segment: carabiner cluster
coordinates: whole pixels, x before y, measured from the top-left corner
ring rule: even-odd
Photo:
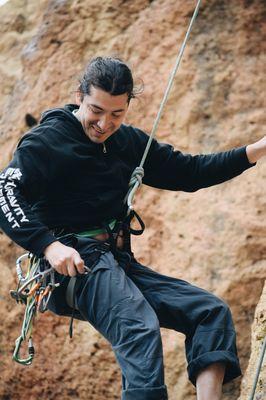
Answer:
[[[52,292],[55,287],[60,286],[55,281],[54,269],[50,267],[46,260],[41,258],[37,258],[28,252],[17,259],[16,265],[16,269],[18,277],[18,285],[16,290],[10,290],[10,296],[18,302],[26,305],[23,322],[22,324],[21,335],[17,338],[13,355],[13,360],[23,365],[29,365],[32,363],[34,356],[34,348],[32,338],[32,329],[35,316],[37,312],[43,312],[47,310],[47,306]],[[28,356],[25,358],[21,358],[20,353],[21,344],[28,338]],[[22,262],[27,259],[28,268],[25,276],[23,275]]]

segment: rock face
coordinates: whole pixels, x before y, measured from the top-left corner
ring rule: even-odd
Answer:
[[[195,5],[195,1],[165,0],[104,1],[78,0],[11,0],[0,8],[0,66],[1,72],[0,169],[9,161],[18,139],[26,130],[25,117],[28,112],[38,119],[42,110],[73,101],[78,78],[87,60],[96,55],[117,54],[128,60],[134,71],[136,78],[144,80],[145,88],[140,100],[132,102],[127,121],[145,130],[150,131],[179,47]],[[143,187],[135,200],[136,208],[144,218],[147,228],[143,238],[134,240],[134,250],[140,261],[153,266],[157,271],[184,279],[213,292],[228,302],[231,307],[238,335],[239,354],[243,371],[247,369],[251,348],[251,329],[255,308],[261,296],[266,268],[265,184],[266,166],[265,160],[232,181],[194,193],[166,192]],[[172,144],[183,152],[202,153],[220,151],[252,142],[261,137],[265,114],[263,68],[265,64],[265,16],[266,6],[264,0],[211,0],[203,2],[159,128],[158,139]],[[120,374],[109,345],[90,326],[76,321],[73,341],[68,338],[68,320],[48,313],[41,316],[36,324],[34,336],[37,355],[33,365],[27,368],[14,364],[11,359],[14,340],[19,334],[23,310],[9,299],[8,291],[16,285],[14,262],[21,250],[4,235],[0,235],[0,312],[2,317],[0,329],[1,373],[0,398],[4,400],[67,399],[91,400],[120,399]],[[184,353],[184,337],[179,333],[162,330],[169,400],[195,399],[195,390],[187,380]],[[224,400],[246,399],[249,391],[256,355],[245,375],[240,396],[240,378],[224,387]],[[257,317],[258,327],[253,336],[253,347],[265,328],[265,301]],[[259,383],[257,399],[262,399],[265,388]],[[265,367],[259,380],[265,380]],[[264,315],[260,323],[260,312]]]
[[[241,390],[241,400],[248,400],[251,393],[252,393],[256,374],[258,370],[259,372],[260,359],[265,360],[262,363],[259,375],[256,392],[256,398],[257,400],[266,398],[266,368],[265,361],[266,357],[264,351],[264,347],[263,347],[266,336],[266,285],[265,285],[260,301],[256,309],[254,322],[252,328],[252,340],[251,355],[246,373],[242,381]]]

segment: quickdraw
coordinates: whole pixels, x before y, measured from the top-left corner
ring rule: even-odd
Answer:
[[[38,311],[42,313],[46,311],[49,299],[54,288],[59,286],[59,283],[55,283],[55,271],[48,263],[45,259],[36,257],[29,253],[26,253],[18,258],[16,262],[16,268],[18,279],[18,285],[16,290],[10,290],[10,296],[18,302],[26,305],[21,332],[15,343],[15,348],[13,354],[13,360],[23,365],[30,365],[33,360],[35,352],[33,344],[32,335],[33,322]],[[28,337],[28,354],[24,359],[20,355],[20,351],[22,344]],[[23,276],[22,263],[27,261],[27,273]]]

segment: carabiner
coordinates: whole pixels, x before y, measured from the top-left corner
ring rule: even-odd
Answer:
[[[29,365],[32,363],[34,356],[35,351],[34,348],[32,339],[30,336],[28,343],[28,352],[29,356],[26,358],[20,358],[20,353],[19,355],[21,345],[24,340],[25,339],[21,336],[19,336],[16,341],[15,347],[12,358],[15,361],[23,365]]]

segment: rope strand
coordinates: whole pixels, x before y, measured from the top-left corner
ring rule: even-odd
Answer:
[[[170,76],[166,90],[158,112],[148,141],[141,160],[140,164],[138,168],[143,168],[145,161],[153,139],[155,136],[159,123],[163,110],[168,99],[169,94],[173,84],[174,79],[181,61],[190,33],[192,29],[193,24],[196,18],[200,6],[201,0],[198,0],[192,17],[184,39],[180,49],[172,72]],[[137,179],[132,187],[131,185],[126,197],[128,206],[128,213],[133,209],[132,202],[137,189],[141,184],[141,180]],[[136,174],[136,170],[134,170],[130,182],[131,182],[133,178]],[[144,176],[144,169],[143,174]]]
[[[256,392],[256,388],[257,386],[258,380],[262,366],[265,353],[266,347],[266,337],[264,337],[264,340],[262,346],[258,363],[256,370],[256,372],[254,380],[251,394],[249,398],[249,400],[253,400]]]

